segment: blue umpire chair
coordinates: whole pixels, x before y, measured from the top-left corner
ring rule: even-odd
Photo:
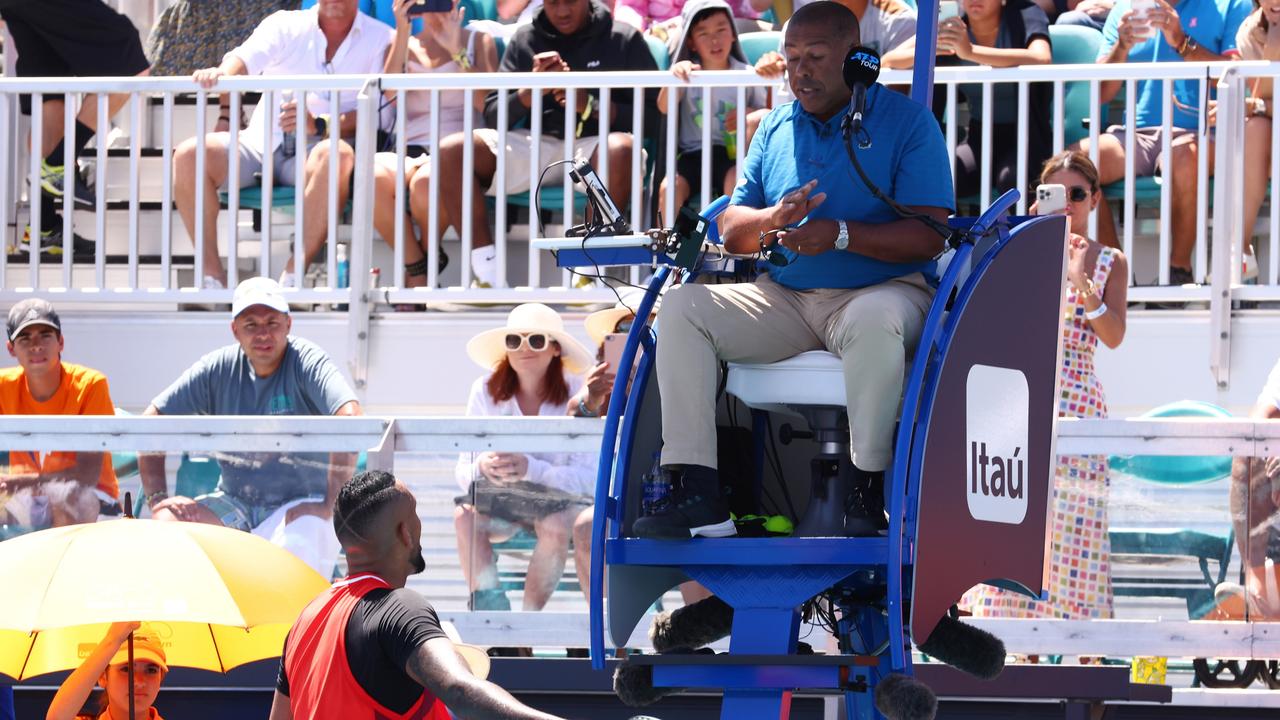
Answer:
[[[942,277],[909,373],[886,495],[887,536],[730,538],[675,541],[632,538],[629,530],[641,507],[641,475],[652,465],[660,444],[659,395],[651,374],[660,333],[648,322],[634,323],[619,365],[639,364],[633,382],[621,375],[612,394],[601,447],[591,554],[591,655],[594,668],[604,668],[606,602],[608,630],[615,645],[623,647],[652,602],[683,580],[697,580],[734,608],[729,655],[681,654],[632,657],[629,662],[651,665],[654,687],[724,687],[722,719],[787,718],[791,691],[799,687],[844,690],[849,718],[882,718],[874,704],[874,689],[889,673],[911,673],[910,638],[921,642],[963,590],[986,579],[1004,579],[1038,592],[1044,554],[1018,569],[996,563],[922,586],[921,572],[951,565],[954,543],[939,542],[943,522],[922,498],[954,508],[954,487],[942,473],[922,471],[946,452],[928,431],[951,421],[957,362],[970,362],[982,353],[956,345],[957,336],[977,337],[992,324],[979,316],[1000,302],[999,275],[1038,284],[1045,308],[1024,331],[1042,360],[1023,375],[1038,401],[1031,414],[1037,426],[1027,444],[1045,462],[1037,480],[1028,483],[1023,530],[1043,543],[1050,477],[1051,416],[1056,414],[1056,355],[1066,224],[1061,218],[1044,218],[1018,226],[1005,216],[1018,195],[1011,191],[972,224],[957,219],[953,225],[965,228]],[[783,406],[807,416],[823,440],[848,443],[840,362],[828,353],[809,353],[766,366],[730,365],[728,390],[759,412]],[[840,642],[841,655],[797,655],[801,604],[824,592],[843,611],[832,631]],[[635,316],[648,319],[658,291],[678,274],[666,264],[656,270]],[[594,249],[589,262],[564,249],[557,255],[560,265],[606,262]],[[639,262],[647,250],[628,260],[619,256],[613,262]],[[965,453],[964,437],[948,440]],[[717,214],[728,202],[722,197],[712,207]],[[926,532],[921,518],[934,518]],[[608,574],[609,597],[602,597]]]

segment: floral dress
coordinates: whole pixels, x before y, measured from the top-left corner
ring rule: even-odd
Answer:
[[[1020,593],[981,584],[968,592],[960,604],[978,617],[1010,617],[1076,619],[1109,618],[1113,616],[1107,508],[1109,482],[1107,456],[1058,456],[1051,513],[1048,600],[1042,602]],[[1107,410],[1103,389],[1094,371],[1094,355],[1099,339],[1084,315],[1085,309],[1074,287],[1068,284],[1059,405],[1059,417],[1106,418]],[[1116,254],[1104,246],[1097,257],[1092,279],[1098,288],[1105,288]]]
[[[189,75],[197,70],[220,65],[225,54],[237,47],[247,39],[265,17],[279,10],[294,10],[299,8],[301,0],[178,0],[164,11],[153,29],[147,45],[147,55],[152,64],[150,74],[158,76]]]

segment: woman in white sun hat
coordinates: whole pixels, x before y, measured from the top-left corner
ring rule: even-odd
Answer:
[[[573,520],[591,501],[596,473],[596,456],[591,453],[523,453],[487,452],[460,454],[455,476],[466,494],[456,499],[455,525],[464,575],[468,582],[473,610],[507,610],[510,604],[499,585],[491,543],[509,537],[523,527],[537,536],[525,582],[523,610],[542,610],[557,585],[565,566]],[[479,333],[467,343],[467,355],[489,373],[473,383],[467,407],[467,416],[565,416],[570,398],[582,387],[581,374],[592,366],[592,356],[584,346],[565,331],[563,320],[553,309],[538,303],[527,303],[512,309],[504,326]]]

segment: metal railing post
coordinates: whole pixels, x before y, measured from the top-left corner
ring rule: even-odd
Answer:
[[[352,189],[352,230],[349,281],[349,301],[347,315],[348,337],[348,366],[357,393],[363,398],[367,391],[370,319],[371,311],[369,275],[373,235],[374,165],[378,111],[381,90],[377,80],[368,80],[357,96],[354,182]]]
[[[1231,297],[1232,267],[1240,262],[1237,249],[1240,230],[1234,206],[1241,202],[1239,160],[1243,153],[1243,81],[1234,70],[1226,70],[1218,83],[1217,152],[1215,158],[1215,177],[1213,212],[1212,252],[1210,279],[1210,347],[1209,368],[1219,389],[1225,389],[1229,386],[1231,355]]]

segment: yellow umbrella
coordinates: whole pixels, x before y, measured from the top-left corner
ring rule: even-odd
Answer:
[[[41,531],[0,543],[0,648],[0,673],[19,679],[78,666],[105,633],[109,622],[146,620],[160,636],[171,665],[225,671],[250,661],[279,656],[288,629],[308,602],[328,587],[328,581],[288,552],[248,533],[195,523],[124,519]]]

